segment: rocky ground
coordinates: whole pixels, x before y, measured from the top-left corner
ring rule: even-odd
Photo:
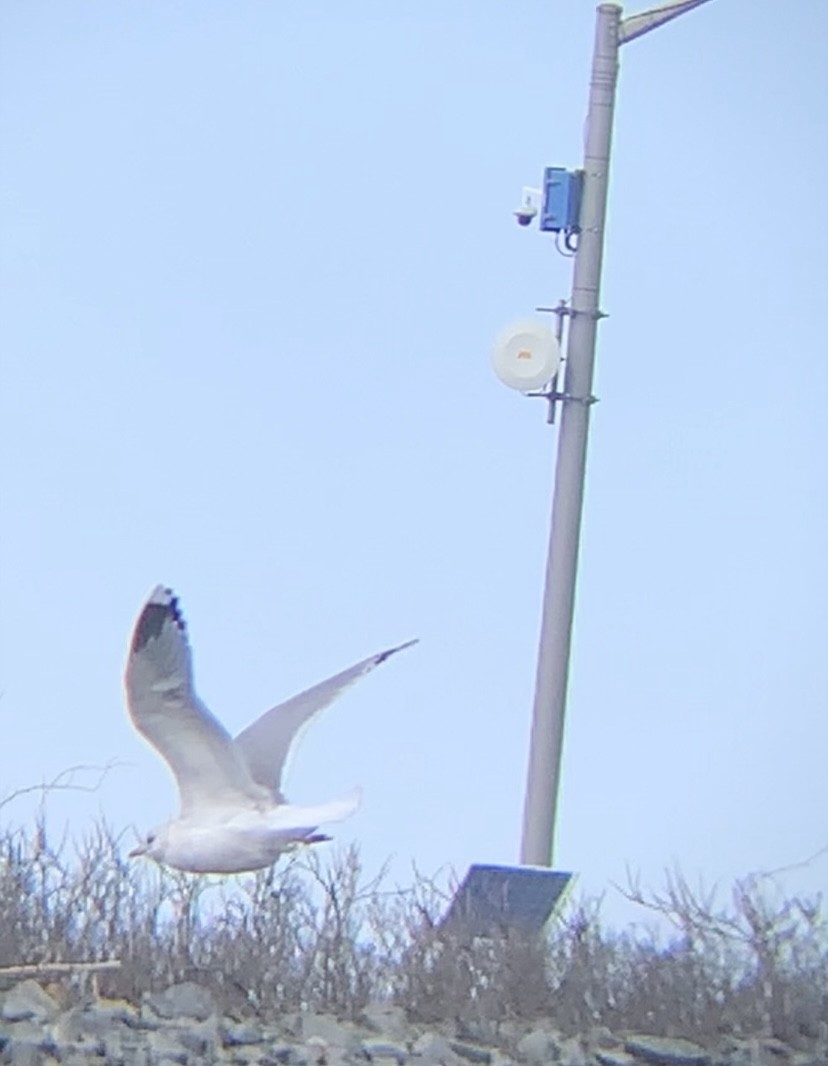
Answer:
[[[564,1036],[551,1025],[505,1023],[481,1040],[482,1029],[460,1023],[430,1027],[409,1022],[401,1008],[380,1003],[367,1008],[358,1023],[339,1020],[331,1015],[303,1012],[286,1015],[275,1022],[222,1015],[209,991],[194,983],[177,984],[162,992],[145,994],[140,1005],[92,997],[80,1005],[67,1006],[58,986],[49,986],[53,995],[34,980],[24,980],[0,995],[0,1060],[13,1066],[105,1066],[151,1066],[166,1063],[188,1066],[218,1062],[230,1066],[390,1066],[574,1066],[828,1066],[828,1031],[808,1049],[795,1049],[775,1039],[727,1039],[707,1048],[689,1040],[641,1034],[614,1034],[602,1027],[582,1036]]]

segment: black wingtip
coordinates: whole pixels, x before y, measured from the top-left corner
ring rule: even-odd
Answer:
[[[133,654],[141,651],[152,638],[157,640],[167,619],[172,620],[182,634],[187,632],[178,599],[170,588],[158,586],[154,591],[142,611],[135,628],[132,644]]]
[[[375,664],[379,665],[384,662],[393,655],[414,645],[419,643],[419,638],[415,638],[400,645],[380,653],[376,657]]]

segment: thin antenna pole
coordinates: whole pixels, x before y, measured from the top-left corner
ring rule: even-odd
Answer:
[[[701,5],[709,0],[670,0],[660,6],[623,20],[621,6],[604,2],[598,7],[588,108],[580,231],[574,265],[569,329],[549,547],[544,594],[520,860],[525,865],[552,865],[559,788],[564,722],[588,436],[597,327],[600,318],[599,301],[613,118],[620,46]]]
[[[598,7],[586,133],[581,229],[575,258],[552,517],[543,606],[520,861],[528,865],[551,865],[562,750],[565,708],[585,470],[597,326],[613,114],[618,65],[620,6],[604,3]]]

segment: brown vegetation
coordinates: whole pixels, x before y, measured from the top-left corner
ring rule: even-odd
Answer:
[[[307,851],[256,875],[223,880],[179,874],[126,861],[118,836],[101,824],[79,845],[51,843],[42,818],[31,830],[7,828],[0,833],[0,967],[118,959],[122,966],[96,974],[100,994],[137,1001],[145,991],[190,979],[212,989],[227,1011],[271,1016],[305,1008],[355,1018],[370,1000],[389,999],[404,1007],[412,1022],[459,1021],[473,1033],[495,1039],[503,1023],[547,1018],[565,1033],[585,1032],[595,1026],[710,1039],[726,1034],[775,1036],[792,1043],[819,1036],[828,1019],[828,931],[817,902],[776,898],[767,876],[738,882],[726,907],[672,874],[663,893],[646,894],[633,884],[627,895],[673,922],[677,936],[607,930],[596,902],[570,902],[540,942],[447,939],[438,926],[449,899],[432,880],[416,875],[409,889],[390,888],[385,875],[366,880],[357,850]]]

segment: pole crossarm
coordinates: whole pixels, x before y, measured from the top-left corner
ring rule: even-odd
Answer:
[[[653,9],[630,16],[620,21],[618,43],[623,44],[635,39],[710,0],[673,0],[673,2],[665,4]]]

